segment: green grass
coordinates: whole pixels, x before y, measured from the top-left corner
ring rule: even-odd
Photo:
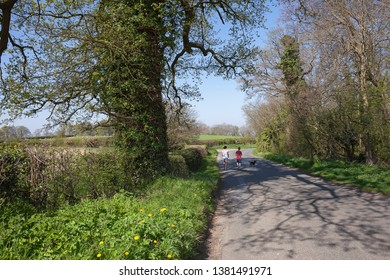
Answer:
[[[164,177],[147,186],[136,194],[125,192],[119,193],[110,199],[106,198],[95,200],[85,200],[74,206],[66,206],[54,212],[36,213],[24,203],[15,203],[11,205],[0,204],[0,259],[60,259],[64,260],[69,259],[83,260],[102,259],[118,260],[127,259],[189,259],[197,257],[198,248],[206,231],[209,214],[213,209],[212,193],[216,190],[219,176],[214,156],[209,156],[204,162],[202,169],[188,178],[182,178]]]
[[[227,146],[227,149],[230,150],[237,150],[238,146],[239,147],[242,149],[256,148],[256,144],[228,144],[224,145],[220,145],[214,146],[211,148],[208,149],[213,150],[216,152],[217,152],[217,150],[223,149],[224,146]]]
[[[311,160],[299,157],[294,157],[283,155],[279,155],[267,153],[263,153],[260,156],[292,167],[296,167],[305,170],[314,175],[318,176],[336,183],[355,186],[365,191],[376,192],[390,196],[390,170],[388,167],[374,166],[369,166],[365,164],[357,163],[351,163],[334,160],[325,160],[319,159]]]
[[[216,140],[233,139],[240,139],[240,137],[238,136],[234,136],[218,135],[200,135],[199,138],[199,140],[204,141],[212,140]]]

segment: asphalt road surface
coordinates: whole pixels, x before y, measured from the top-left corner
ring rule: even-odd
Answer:
[[[220,165],[223,188],[217,209],[212,224],[208,247],[209,249],[208,259],[237,260],[253,260],[260,259],[275,260],[280,259],[287,260],[291,259],[304,260],[310,259],[325,260],[336,260],[340,259],[359,260],[379,259],[390,260],[390,198],[381,195],[362,192],[352,187],[342,186],[327,182],[319,178],[310,176],[296,169],[292,169],[254,156],[251,149],[244,149],[242,169],[236,169],[234,150],[231,150],[228,170],[223,170],[220,152],[217,159]],[[257,159],[256,166],[250,166],[249,161]]]

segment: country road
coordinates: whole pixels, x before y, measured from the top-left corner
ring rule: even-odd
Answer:
[[[234,150],[230,152],[230,161],[228,170],[222,170],[220,152],[217,159],[221,168],[222,187],[221,196],[213,220],[208,244],[209,250],[208,259],[221,260],[254,260],[258,259],[277,260],[305,260],[309,259],[326,260],[348,259],[353,260],[372,260],[377,259],[390,260],[390,198],[377,194],[361,192],[352,187],[342,186],[327,182],[319,178],[310,176],[296,169],[292,169],[257,157],[256,166],[249,166],[249,160],[255,159],[251,149],[243,149],[243,165],[241,169],[236,168]]]

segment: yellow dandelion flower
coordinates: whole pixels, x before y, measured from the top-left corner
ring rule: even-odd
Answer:
[[[140,239],[140,236],[136,235],[135,237],[134,235],[134,240],[136,241]]]
[[[161,207],[160,212],[163,213],[167,210],[164,206],[164,208],[162,208]]]
[[[97,256],[99,258],[103,255],[100,253],[98,253]]]
[[[144,209],[140,208],[142,209],[139,209],[139,212],[144,212]]]
[[[154,244],[157,244],[159,242],[156,240],[154,240]]]
[[[174,228],[176,226],[173,224],[171,224],[171,228]]]
[[[168,259],[172,259],[172,256],[173,255],[169,254],[167,255]]]
[[[126,256],[130,255],[128,254],[130,253],[126,251],[124,254]]]
[[[150,213],[149,212],[148,217],[152,217],[152,214]]]
[[[99,245],[103,245],[104,243],[104,241],[100,241],[99,244]]]

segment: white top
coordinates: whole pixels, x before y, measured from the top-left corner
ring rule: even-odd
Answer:
[[[229,158],[229,154],[228,150],[223,150],[222,155],[223,158]]]

